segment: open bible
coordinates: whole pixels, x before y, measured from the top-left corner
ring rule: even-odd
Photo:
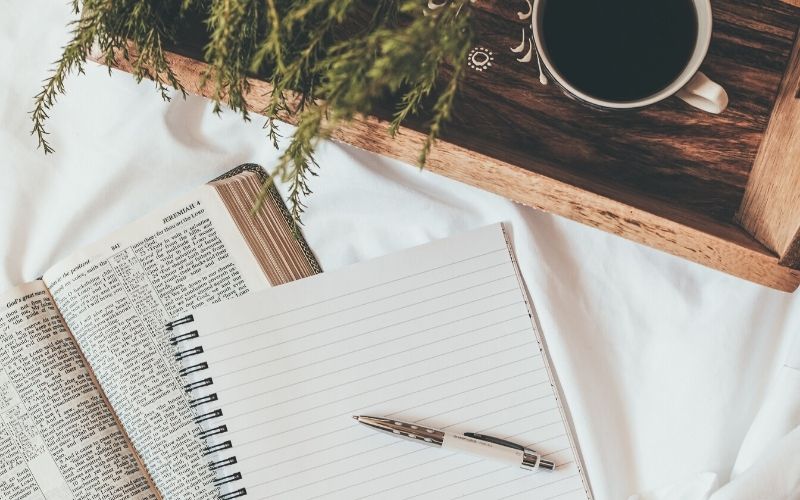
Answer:
[[[244,165],[134,222],[106,238],[80,250],[48,269],[40,280],[21,285],[0,296],[0,497],[20,499],[217,498],[213,475],[203,459],[191,408],[169,344],[164,338],[164,324],[182,312],[318,273],[319,266],[300,236],[294,235],[286,209],[274,188],[256,214],[250,212],[265,175],[260,166]]]

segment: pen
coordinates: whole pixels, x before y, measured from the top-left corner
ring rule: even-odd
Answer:
[[[376,430],[431,446],[464,453],[519,467],[528,470],[542,469],[551,470],[555,469],[554,462],[542,459],[541,455],[523,446],[498,438],[477,433],[452,434],[424,426],[380,417],[362,416],[352,416],[355,420]]]

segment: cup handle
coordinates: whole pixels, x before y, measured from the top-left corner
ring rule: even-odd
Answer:
[[[679,90],[675,95],[690,105],[710,113],[717,114],[721,113],[727,107],[729,99],[727,93],[724,88],[710,79],[703,73],[698,71],[689,81],[686,85]]]

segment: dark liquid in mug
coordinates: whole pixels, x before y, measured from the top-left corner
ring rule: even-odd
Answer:
[[[685,68],[693,52],[698,30],[697,16],[692,0],[546,0],[543,8],[540,37],[551,62],[560,74],[575,88],[591,96],[605,100],[623,102],[646,98],[666,88]]]

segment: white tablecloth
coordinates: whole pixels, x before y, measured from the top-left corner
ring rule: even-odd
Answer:
[[[570,221],[510,203],[502,198],[390,160],[342,146],[327,144],[319,149],[320,170],[305,218],[305,236],[327,270],[496,221],[510,221],[522,270],[539,312],[545,335],[575,423],[597,499],[621,499],[637,492],[661,488],[666,497],[701,498],[728,481],[746,435],[764,401],[778,409],[764,410],[768,440],[756,432],[747,460],[773,455],[785,447],[790,456],[800,456],[799,434],[781,437],[800,422],[796,402],[800,397],[800,381],[783,365],[800,327],[799,297],[764,288]],[[57,259],[241,162],[257,162],[269,168],[278,155],[267,142],[258,116],[248,125],[228,111],[218,118],[200,97],[163,103],[147,81],[138,86],[131,77],[89,64],[85,76],[70,78],[49,124],[55,155],[43,156],[29,135],[32,98],[68,35],[64,26],[69,14],[66,2],[8,0],[0,17],[0,261],[0,289],[37,277]],[[785,461],[768,469],[782,478],[785,498],[798,486],[799,465],[790,470]],[[764,487],[765,480],[759,478],[746,487]],[[739,494],[752,491],[734,485]],[[771,422],[783,418],[783,428]]]

